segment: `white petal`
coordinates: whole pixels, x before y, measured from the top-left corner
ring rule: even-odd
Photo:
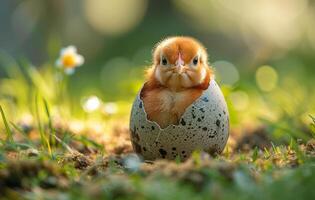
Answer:
[[[78,54],[77,54],[75,58],[76,60],[76,64],[77,66],[81,66],[84,62],[84,57]]]
[[[66,54],[76,54],[77,50],[75,46],[71,45],[67,47],[61,49],[61,56],[65,55]]]

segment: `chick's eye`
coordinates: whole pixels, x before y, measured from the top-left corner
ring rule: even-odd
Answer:
[[[167,65],[167,59],[166,58],[162,58],[162,65]]]
[[[198,59],[199,61],[198,57],[195,57],[193,60],[193,64],[196,65],[198,64]]]

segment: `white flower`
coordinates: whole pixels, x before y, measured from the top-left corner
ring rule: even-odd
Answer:
[[[63,48],[60,53],[60,56],[56,62],[57,67],[58,67],[65,70],[64,71],[68,74],[70,74],[74,73],[74,69],[77,67],[81,66],[84,62],[84,58],[83,56],[78,54],[75,46],[69,46],[64,48]]]

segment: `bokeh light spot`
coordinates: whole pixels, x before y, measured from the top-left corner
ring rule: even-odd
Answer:
[[[99,109],[99,108],[101,104],[101,103],[100,99],[96,96],[90,96],[92,97],[88,97],[83,103],[83,109],[87,112],[92,112],[98,109]]]
[[[232,85],[236,83],[239,79],[239,73],[237,69],[232,63],[225,61],[218,61],[214,63],[213,64],[214,68],[215,66],[216,76],[221,83],[221,84]]]
[[[231,100],[233,105],[236,110],[241,111],[245,110],[248,107],[249,103],[249,97],[247,93],[243,91],[234,91],[236,92],[232,92],[229,96],[229,97]]]
[[[275,69],[270,66],[264,65],[266,66],[261,66],[256,72],[256,82],[259,87],[262,91],[267,91],[267,92],[272,90],[276,87],[278,80],[278,75]]]
[[[108,102],[110,103],[105,103],[103,107],[102,112],[107,115],[112,115],[117,113],[118,109],[118,108],[117,104],[113,102]]]
[[[141,21],[144,16],[147,6],[147,0],[127,0],[129,1],[121,0],[84,0],[84,12],[87,20],[90,25],[97,31],[103,34],[115,35],[124,33],[130,30],[134,27]]]

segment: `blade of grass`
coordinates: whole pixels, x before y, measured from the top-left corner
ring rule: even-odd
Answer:
[[[68,145],[59,138],[54,134],[53,137],[61,144],[62,144],[63,147],[67,149],[70,153],[74,153],[75,151]]]
[[[44,137],[44,133],[43,132],[41,123],[39,117],[40,119],[39,115],[38,104],[38,95],[36,92],[35,97],[35,116],[37,123],[38,129],[40,134],[41,140],[41,144],[45,147]]]
[[[305,161],[305,157],[304,153],[300,150],[299,146],[295,139],[291,138],[290,144],[289,148],[295,151],[296,153],[296,155],[298,159],[299,163],[303,163]]]
[[[52,136],[56,134],[55,133],[52,123],[52,120],[49,108],[47,101],[43,98],[44,107],[45,109],[48,120],[48,124],[50,131],[50,135],[49,140],[51,141],[52,145],[55,145],[55,137]]]
[[[265,146],[264,150],[264,154],[265,158],[269,158],[271,155],[267,148]]]
[[[259,150],[257,146],[255,146],[255,148],[253,152],[252,157],[253,162],[255,162],[257,160],[258,156],[258,152]]]
[[[19,62],[22,64],[20,64],[26,72],[30,80],[34,87],[36,87],[39,93],[46,97],[51,97],[52,94],[51,89],[45,80],[45,77],[30,63],[29,63],[27,59],[23,59]]]
[[[34,148],[34,147],[28,144],[24,143],[18,143],[19,142],[12,144],[13,143],[6,144],[5,149],[11,151],[18,151],[22,149],[24,150],[26,149],[30,149]]]
[[[104,146],[102,144],[98,144],[98,143],[92,140],[85,136],[81,135],[79,136],[75,136],[73,139],[85,145],[86,146],[90,147],[91,146],[96,148],[101,154],[105,154],[106,153],[105,150]]]
[[[271,142],[273,152],[276,153],[277,153],[277,149],[273,142]]]
[[[69,146],[59,138],[56,136],[55,131],[52,124],[52,120],[49,108],[47,101],[43,98],[43,101],[46,113],[48,119],[48,123],[50,131],[50,140],[51,140],[53,145],[54,145],[56,141],[54,140],[56,140],[70,152],[72,153],[74,152],[70,146]]]
[[[82,143],[87,146],[91,146],[95,147],[100,150],[104,149],[103,145],[99,144],[96,142],[90,139],[83,135],[80,135],[80,136],[73,138],[76,140]]]
[[[4,125],[6,130],[7,136],[7,140],[12,143],[14,142],[13,138],[13,134],[10,128],[4,113],[2,106],[0,106],[0,110]]]
[[[48,138],[47,138],[42,126],[39,113],[38,99],[38,95],[36,92],[35,99],[35,113],[37,121],[38,127],[38,131],[39,129],[41,139],[41,143],[44,149],[45,149],[46,146],[47,148],[47,150],[50,156],[52,156],[52,153],[50,143]]]
[[[308,116],[312,119],[312,123],[310,124],[312,133],[313,133],[313,137],[315,137],[315,117],[314,117],[311,115]]]

